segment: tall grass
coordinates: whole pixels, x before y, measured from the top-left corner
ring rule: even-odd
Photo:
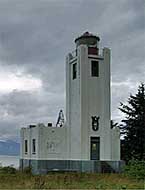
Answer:
[[[112,189],[116,190],[127,189],[143,189],[144,185],[143,179],[142,181],[128,177],[127,177],[122,174],[108,174],[76,173],[56,173],[58,172],[52,173],[53,172],[46,174],[48,175],[39,175],[35,176],[30,174],[31,173],[23,173],[19,171],[15,172],[17,173],[6,173],[0,172],[0,189],[94,189],[101,190],[103,189],[108,190]]]

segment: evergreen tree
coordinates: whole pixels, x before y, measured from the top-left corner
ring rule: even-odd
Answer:
[[[131,159],[133,159],[144,160],[145,158],[145,86],[142,82],[141,85],[139,85],[137,94],[134,95],[130,95],[129,99],[128,97],[128,104],[124,105],[126,104],[121,103],[119,108],[126,116],[124,120],[122,120],[121,131],[122,131],[124,135],[124,139],[122,144],[123,158],[127,161]]]

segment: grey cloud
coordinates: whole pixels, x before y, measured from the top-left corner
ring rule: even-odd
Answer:
[[[31,94],[30,92],[20,91],[14,90],[13,92],[2,96],[0,100],[1,109],[5,112],[6,111],[8,115],[12,115],[15,116],[23,114],[30,114],[30,110],[31,112],[32,110],[35,105],[35,109],[36,108],[40,106],[40,102],[38,102],[38,100],[35,96],[35,94]]]
[[[0,139],[6,140],[8,139],[12,139],[17,141],[19,138],[20,133],[19,129],[17,125],[17,122],[11,121],[0,121],[0,127],[1,125],[0,130]]]
[[[126,80],[122,80],[121,82],[112,82],[112,110],[111,108],[112,112],[112,118],[119,122],[121,121],[123,115],[124,118],[124,114],[118,109],[120,106],[120,102],[127,103],[128,98],[130,95],[131,94],[135,94],[137,91],[138,86],[139,86],[141,81],[137,81],[130,79]]]
[[[40,92],[14,91],[4,96],[0,94],[0,113],[1,117],[0,128],[0,134],[5,136],[18,131],[21,125],[26,125],[32,122],[42,122],[53,121],[55,122],[59,109],[64,108],[65,96],[65,55],[75,48],[74,39],[83,32],[87,30],[99,35],[101,39],[100,47],[107,46],[112,49],[112,82],[118,84],[112,86],[112,117],[117,119],[121,117],[117,109],[119,102],[125,100],[130,92],[134,92],[135,87],[129,85],[136,86],[137,82],[144,81],[144,62],[145,58],[144,49],[145,15],[144,0],[123,0],[119,1],[109,0],[60,0],[49,1],[45,0],[31,0],[27,1],[11,0],[0,0],[0,66],[16,74],[18,69],[22,71],[21,76],[28,74],[42,80],[42,88]],[[127,83],[119,85],[123,81]],[[14,134],[10,137],[14,138]],[[132,81],[129,83],[126,81]]]
[[[31,92],[23,91],[16,91],[16,90],[8,94],[2,95],[1,94],[0,101],[0,138],[6,138],[6,135],[10,136],[16,139],[17,138],[19,133],[18,132],[20,129],[20,127],[23,127],[32,123],[36,124],[37,123],[41,123],[43,122],[47,124],[47,122],[53,122],[55,125],[56,119],[57,119],[59,110],[63,108],[65,106],[62,104],[64,97],[62,96],[57,96],[56,94],[50,93],[45,93],[36,94]]]
[[[44,116],[48,115],[48,112],[51,116],[51,109],[49,110],[50,105],[55,103],[60,105],[63,98],[62,96],[57,96],[55,93],[54,95],[51,91],[50,93],[44,92],[39,93],[35,92],[20,91],[14,90],[14,91],[8,94],[2,95],[0,99],[0,106],[1,116],[2,118],[5,114],[6,115],[9,117],[14,117],[14,118],[26,116],[27,118],[30,117],[42,117],[43,114]],[[55,109],[55,104],[54,107]]]

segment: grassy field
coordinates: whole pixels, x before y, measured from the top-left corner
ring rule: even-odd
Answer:
[[[34,176],[30,174],[26,174],[18,172],[15,174],[0,174],[0,189],[96,189],[100,190],[104,189],[107,190],[113,189],[117,190],[130,189],[144,189],[144,181],[138,181],[134,179],[132,179],[121,174],[97,174],[77,173],[50,173],[46,175],[36,176]]]

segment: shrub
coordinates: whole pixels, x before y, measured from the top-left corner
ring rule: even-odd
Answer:
[[[14,167],[8,166],[4,167],[0,167],[0,173],[11,174],[15,174],[17,171]]]
[[[145,179],[145,161],[131,160],[130,160],[126,166],[124,168],[124,173],[128,176],[129,176],[139,179]]]

